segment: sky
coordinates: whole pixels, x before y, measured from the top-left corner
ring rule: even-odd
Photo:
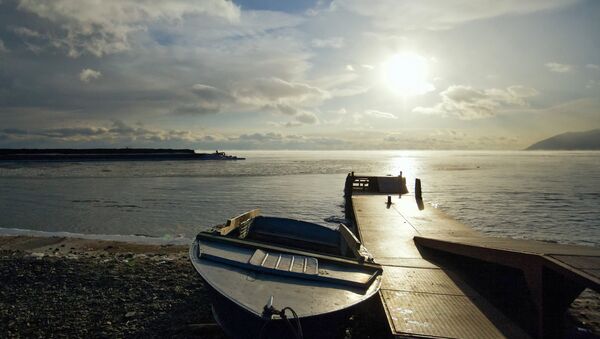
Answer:
[[[600,1],[566,0],[469,0],[373,1],[345,0],[323,1],[123,0],[0,0],[0,147],[181,147],[199,149],[460,149],[520,150],[539,140],[559,133],[600,128]]]

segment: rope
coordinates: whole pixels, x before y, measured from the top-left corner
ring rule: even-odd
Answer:
[[[300,320],[296,312],[290,307],[285,307],[280,311],[271,306],[268,310],[266,307],[263,313],[263,317],[266,317],[267,319],[262,326],[259,333],[259,338],[261,339],[265,338],[266,330],[267,326],[273,321],[272,315],[275,314],[279,315],[285,322],[290,331],[296,339],[303,339],[303,333],[301,325]],[[295,318],[296,327],[293,326],[289,319],[285,313],[287,309],[292,313],[294,320]]]
[[[284,318],[287,322],[292,331],[295,335],[297,339],[303,339],[303,333],[299,317],[298,317],[296,312],[290,307],[284,307],[281,312]],[[293,329],[291,324],[289,320],[285,315],[285,311],[289,309],[296,321],[296,330]]]

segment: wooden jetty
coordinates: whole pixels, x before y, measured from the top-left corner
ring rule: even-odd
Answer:
[[[393,177],[356,176],[353,172],[346,178],[345,193],[347,218],[353,221],[353,229],[362,245],[369,251],[375,262],[383,265],[383,278],[379,296],[392,336],[426,338],[562,338],[564,313],[573,300],[587,287],[600,292],[600,248],[565,245],[533,241],[487,237],[449,217],[442,212],[423,203],[418,178],[415,186],[418,190],[413,194],[409,194],[403,176]],[[498,295],[509,308],[495,300],[490,295]],[[484,275],[487,284],[472,278]]]

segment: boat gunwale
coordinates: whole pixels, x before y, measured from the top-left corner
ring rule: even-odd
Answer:
[[[380,274],[383,271],[382,266],[376,263],[362,261],[364,262],[355,261],[345,257],[321,253],[307,251],[286,247],[268,244],[245,239],[240,239],[232,238],[216,235],[206,232],[199,232],[193,242],[196,243],[201,239],[220,242],[231,243],[244,247],[265,249],[278,252],[283,252],[287,253],[313,257],[322,260],[333,262],[342,265],[363,268],[367,267],[368,268],[379,271]]]

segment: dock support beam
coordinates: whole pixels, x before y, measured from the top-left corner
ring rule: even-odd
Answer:
[[[531,247],[527,253],[519,248],[510,248],[515,241],[511,239],[496,244],[489,238],[482,237],[470,238],[445,239],[414,236],[414,242],[423,247],[517,269],[523,272],[531,298],[536,310],[532,317],[536,322],[536,334],[538,338],[563,338],[562,327],[563,318],[567,309],[576,297],[587,287],[599,291],[600,283],[597,277],[592,276],[576,267],[557,262],[552,256],[543,253],[561,253],[561,245],[555,244],[529,242]],[[594,255],[587,256],[583,253],[572,253],[581,260],[588,258],[592,261],[600,256]],[[542,247],[539,253],[532,252],[534,247]]]
[[[536,331],[539,338],[564,338],[562,322],[566,311],[570,305],[584,289],[584,286],[568,279],[554,271],[547,268],[542,265],[536,267],[532,267],[524,271],[527,284],[536,308]]]

